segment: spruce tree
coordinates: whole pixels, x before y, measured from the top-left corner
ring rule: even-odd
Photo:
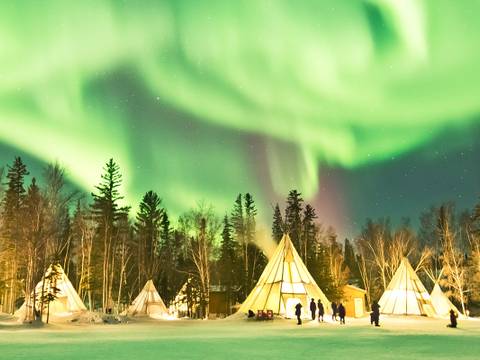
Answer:
[[[171,228],[167,210],[163,208],[163,213],[160,226],[160,233],[161,243],[160,254],[161,264],[158,275],[159,290],[166,301],[173,300],[179,288],[184,283],[184,277],[178,275],[179,263],[179,258],[182,252],[181,249],[182,243],[179,239],[178,232],[176,232]]]
[[[337,292],[335,288],[332,274],[330,270],[330,258],[328,249],[328,245],[324,243],[319,243],[318,246],[316,259],[314,263],[312,274],[315,280],[325,294],[330,300],[334,300],[337,296]]]
[[[247,243],[252,243],[255,241],[256,227],[256,220],[255,218],[257,214],[257,210],[252,195],[246,192],[244,200],[245,216],[244,226],[245,224],[245,235]]]
[[[139,266],[138,270],[139,276],[139,286],[142,286],[147,280],[151,279],[158,269],[159,263],[160,235],[163,216],[163,210],[161,207],[161,200],[157,194],[152,191],[148,191],[143,197],[138,210],[134,227],[138,240],[138,253],[137,261]]]
[[[251,194],[246,193],[244,198],[245,220],[246,248],[247,256],[246,260],[248,267],[246,286],[246,292],[249,293],[255,285],[266,264],[266,258],[263,253],[258,247],[256,243],[256,219],[257,211],[254,200]]]
[[[234,207],[231,214],[231,222],[233,227],[234,235],[236,237],[238,244],[239,242],[242,246],[245,242],[245,224],[243,206],[242,194],[238,194],[234,204]]]
[[[23,208],[25,200],[26,192],[24,185],[24,177],[29,174],[25,165],[20,157],[16,157],[12,165],[7,167],[7,187],[2,204],[2,213],[3,223],[1,235],[3,241],[4,255],[6,259],[6,269],[3,280],[8,284],[8,292],[5,297],[5,307],[7,311],[13,313],[19,287],[19,277],[22,273],[24,263],[20,254],[23,250],[24,246],[24,240],[23,231],[26,219],[23,218]]]
[[[234,206],[230,217],[233,229],[233,234],[236,241],[239,246],[241,255],[241,263],[240,267],[242,270],[242,282],[241,297],[243,298],[247,296],[249,285],[249,270],[248,247],[248,243],[246,235],[245,221],[245,217],[243,203],[243,195],[239,193],[234,203]]]
[[[315,250],[317,234],[317,228],[315,224],[315,220],[317,217],[315,210],[311,205],[307,204],[304,209],[302,221],[302,230],[299,249],[300,255],[306,266],[308,267],[309,263],[314,260],[315,256]]]
[[[112,275],[114,270],[112,266],[113,262],[113,252],[115,245],[115,236],[117,223],[122,213],[128,212],[128,208],[120,208],[119,202],[124,198],[120,195],[119,188],[122,183],[122,177],[119,166],[111,158],[106,164],[104,168],[104,172],[101,177],[102,181],[95,187],[98,193],[92,193],[93,199],[92,212],[97,225],[97,250],[98,254],[97,259],[102,262],[96,264],[100,266],[101,279],[102,281],[101,287],[102,293],[102,308],[104,312],[112,305]]]
[[[283,236],[284,230],[283,231],[284,226],[281,211],[278,203],[277,203],[274,208],[272,227],[272,237],[278,244]]]
[[[357,260],[353,246],[349,240],[345,238],[344,245],[344,262],[346,267],[348,267],[350,276],[349,281],[354,284],[360,285],[361,279],[358,265]]]
[[[227,215],[224,216],[223,223],[222,238],[220,246],[220,254],[218,264],[218,269],[220,276],[220,284],[226,287],[227,307],[225,310],[226,315],[230,313],[230,306],[234,300],[232,291],[235,285],[237,285],[238,279],[238,273],[237,268],[238,264],[237,257],[237,245],[234,240],[232,234],[232,226]]]
[[[302,232],[302,220],[303,200],[300,193],[296,190],[291,190],[287,198],[287,205],[285,211],[285,222],[286,228],[295,247],[299,249],[301,244],[300,244]]]

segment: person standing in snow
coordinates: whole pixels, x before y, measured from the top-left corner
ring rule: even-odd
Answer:
[[[301,303],[298,303],[295,307],[295,314],[297,318],[297,325],[301,325],[302,324],[301,317],[301,310],[302,306]]]
[[[371,310],[372,310],[371,315],[371,324],[375,323],[375,326],[380,326],[379,323],[380,311],[380,307],[377,301],[375,301],[372,303]]]
[[[318,301],[318,319],[319,323],[321,320],[323,323],[324,319],[323,320],[324,313],[324,308],[323,303],[322,305],[320,298]]]
[[[457,328],[457,315],[453,309],[451,309],[450,312],[450,324],[446,326],[452,328]]]
[[[310,304],[310,308],[312,319],[313,320],[315,320],[316,316],[316,304],[313,298],[312,297]]]
[[[342,303],[340,303],[338,307],[338,312],[341,324],[345,324],[346,309]]]
[[[332,320],[337,321],[337,304],[334,302],[333,301],[331,305],[332,311]]]

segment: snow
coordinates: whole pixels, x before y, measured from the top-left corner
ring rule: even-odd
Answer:
[[[357,319],[347,319],[347,325],[329,322],[323,323],[305,321],[303,326],[297,326],[295,320],[279,320],[260,322],[233,319],[219,320],[179,320],[173,321],[145,319],[134,319],[128,323],[115,325],[97,324],[52,324],[37,328],[20,324],[13,319],[0,316],[0,359],[50,359],[230,359],[344,359],[476,359],[480,359],[480,320],[460,320],[458,329],[447,329],[445,320],[416,317],[381,317],[381,328],[370,327],[369,318]]]

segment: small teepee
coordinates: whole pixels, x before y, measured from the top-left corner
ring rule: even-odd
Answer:
[[[294,317],[295,305],[300,302],[303,307],[303,313],[307,314],[311,297],[317,302],[320,299],[326,310],[330,309],[330,303],[309,272],[294,247],[289,236],[285,234],[276,249],[272,257],[269,261],[255,287],[241,306],[238,313],[247,313],[250,309],[256,313],[259,310],[272,310],[274,314],[289,317]]]
[[[414,270],[410,264],[407,258],[403,258],[401,263],[379,301],[380,309],[381,313],[385,314],[404,315],[422,315],[431,317],[436,315],[431,302],[430,296]]]
[[[131,316],[149,316],[153,318],[162,318],[168,316],[168,311],[162,299],[158,293],[154,285],[152,280],[148,280],[142,290],[132,303],[132,304],[128,309],[126,313]]]
[[[49,313],[49,317],[57,318],[64,317],[69,317],[73,315],[79,314],[87,310],[75,289],[62,268],[58,263],[50,266],[47,270],[44,277],[45,281],[45,287],[42,280],[35,286],[35,305],[37,309],[40,307],[40,299],[42,295],[42,287],[43,289],[43,294],[55,294],[55,300],[51,301],[48,306],[44,305],[43,312],[45,314]],[[31,299],[23,304],[15,314],[21,320],[32,319],[33,293]],[[51,276],[54,269],[55,275]]]
[[[437,281],[430,295],[431,297],[431,302],[438,316],[443,317],[449,317],[450,313],[450,310],[454,310],[459,316],[463,318],[464,316],[458,309],[449,299],[445,293],[442,290]]]

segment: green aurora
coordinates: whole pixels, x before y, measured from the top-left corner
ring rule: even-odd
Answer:
[[[480,1],[405,0],[347,1],[126,1],[7,1],[0,3],[0,142],[44,162],[58,160],[67,167],[71,181],[89,191],[99,179],[99,170],[111,156],[122,166],[128,203],[136,203],[150,187],[158,191],[176,215],[201,199],[208,199],[223,212],[230,208],[236,192],[253,191],[264,213],[274,197],[282,197],[291,187],[300,189],[308,199],[318,194],[323,167],[356,170],[402,157],[436,142],[443,133],[453,131],[460,135],[454,139],[459,147],[471,142],[480,114]]]

